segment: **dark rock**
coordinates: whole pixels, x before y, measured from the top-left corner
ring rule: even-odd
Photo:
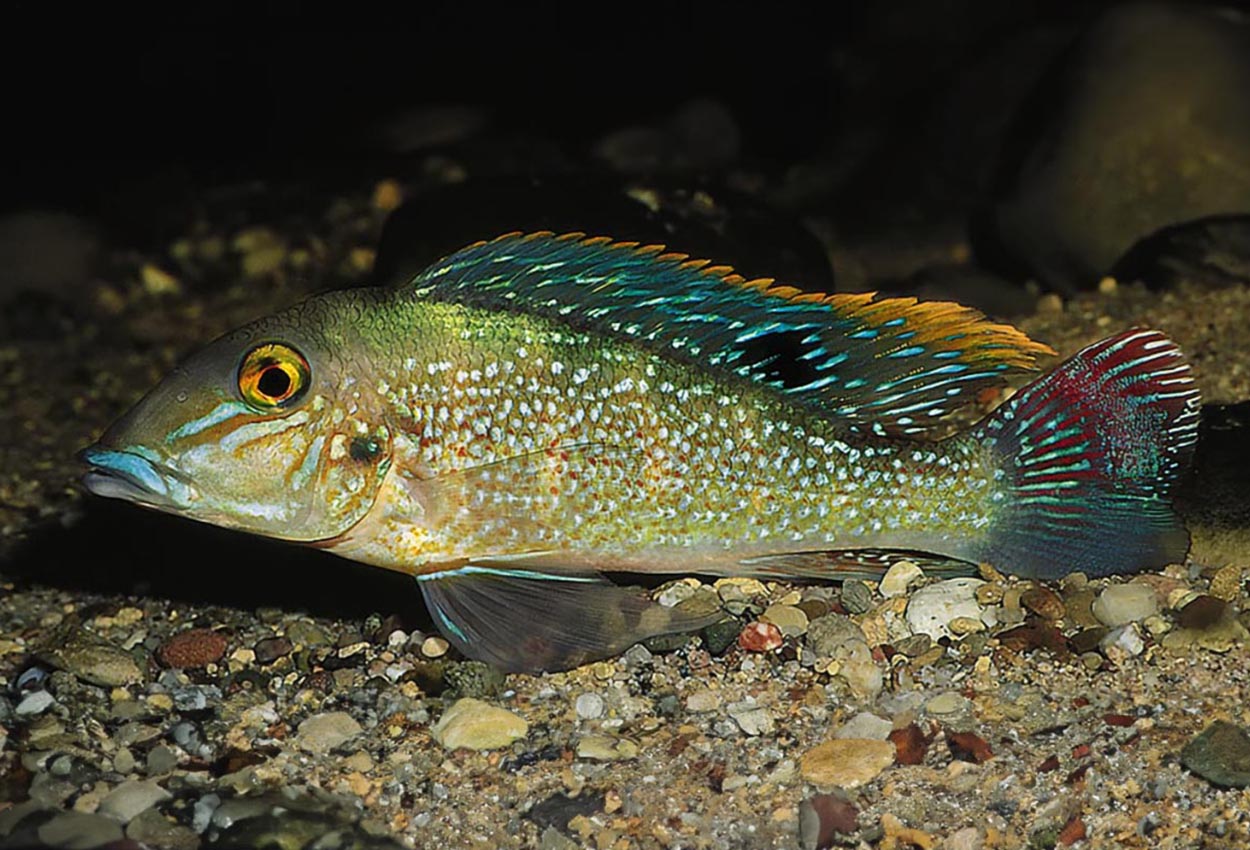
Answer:
[[[1206,218],[1165,228],[1140,240],[1111,267],[1110,275],[1120,282],[1142,282],[1155,289],[1167,287],[1183,281],[1210,287],[1244,284],[1250,277],[1250,215],[1231,215]]]
[[[526,816],[542,830],[550,826],[567,833],[569,822],[578,816],[589,817],[603,810],[604,798],[601,794],[591,793],[584,793],[576,797],[570,797],[562,793],[558,793],[534,805]]]
[[[257,642],[254,647],[256,662],[263,665],[271,663],[289,654],[293,648],[291,641],[285,637],[280,636],[263,639]]]
[[[1085,629],[1072,635],[1070,639],[1073,651],[1079,654],[1098,651],[1102,640],[1110,631],[1107,627],[1099,626]]]
[[[851,835],[858,831],[857,819],[859,812],[855,805],[847,800],[833,794],[816,794],[806,800],[800,805],[799,816],[799,828],[801,845],[807,850],[824,850],[833,846],[838,835]]]
[[[1205,629],[1220,621],[1224,616],[1228,606],[1225,601],[1208,595],[1200,595],[1188,603],[1178,613],[1178,622],[1183,628],[1192,629]]]
[[[720,656],[735,644],[742,629],[742,623],[735,619],[726,619],[706,627],[702,630],[702,635],[707,651],[714,656]]]
[[[922,764],[933,736],[925,734],[916,723],[912,723],[905,727],[893,730],[889,733],[888,738],[896,747],[896,762],[901,765],[915,765]]]
[[[1147,2],[1115,6],[1097,19],[1021,110],[1015,137],[1026,140],[1020,154],[1007,156],[997,196],[996,227],[1003,244],[1028,271],[1053,288],[1066,291],[1095,284],[1134,243],[1164,227],[1209,216],[1250,212],[1250,69],[1250,22],[1233,12],[1208,5]]]
[[[991,747],[984,739],[972,732],[948,732],[947,737],[947,743],[953,757],[959,760],[978,763],[986,762],[994,756]]]
[[[1217,785],[1229,787],[1250,787],[1250,736],[1244,728],[1225,721],[1215,721],[1185,746],[1180,753],[1181,763],[1190,770]]]

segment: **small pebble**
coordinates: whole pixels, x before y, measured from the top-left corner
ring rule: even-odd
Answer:
[[[1115,627],[1145,619],[1159,612],[1157,597],[1154,590],[1146,584],[1139,583],[1112,584],[1102,591],[1093,605],[1093,615],[1106,626]]]
[[[783,637],[795,637],[803,635],[809,627],[809,621],[807,615],[797,607],[779,604],[768,607],[760,617],[761,621],[771,623],[779,629]]]
[[[1093,606],[1097,597],[1094,591],[1086,587],[1069,591],[1065,590],[1064,598],[1065,612],[1065,618],[1070,624],[1080,628],[1093,628],[1101,625],[1098,619],[1093,612]]]
[[[430,636],[425,639],[421,646],[421,651],[424,656],[428,658],[439,658],[446,654],[449,648],[449,642],[440,636]]]
[[[146,768],[148,775],[153,776],[163,775],[172,771],[178,765],[178,755],[170,748],[162,745],[158,745],[149,751],[146,760]]]
[[[1235,602],[1241,594],[1245,567],[1235,564],[1230,564],[1217,570],[1210,583],[1209,591],[1211,595],[1226,602]]]
[[[450,706],[439,720],[431,729],[431,734],[435,741],[447,749],[452,750],[463,748],[478,750],[500,749],[525,736],[528,731],[528,724],[524,719],[509,711],[474,698],[462,698]]]
[[[317,624],[306,620],[296,620],[288,625],[286,629],[286,636],[294,645],[309,648],[316,648],[328,646],[334,642],[331,636]]]
[[[597,761],[617,761],[635,758],[639,752],[639,748],[637,744],[627,739],[610,737],[605,735],[586,735],[579,741],[576,752],[578,757]]]
[[[38,827],[37,834],[40,841],[47,846],[72,850],[102,847],[113,842],[120,842],[124,838],[122,824],[111,818],[98,814],[92,814],[76,811],[64,811],[54,816]]]
[[[703,629],[702,636],[708,653],[714,656],[720,656],[736,643],[742,628],[740,620],[728,618],[712,624]]]
[[[978,578],[958,578],[935,583],[919,589],[912,595],[906,610],[906,621],[912,632],[928,634],[934,640],[952,635],[948,625],[958,617],[980,620],[982,611],[976,599],[976,590],[984,583]]]
[[[911,586],[923,580],[924,574],[920,567],[912,561],[902,560],[893,564],[881,579],[878,589],[883,597],[890,598],[905,595]]]
[[[860,712],[852,717],[833,734],[836,739],[844,739],[886,740],[893,728],[893,722],[869,712]]]
[[[128,652],[82,628],[72,628],[57,634],[52,645],[43,656],[52,664],[71,673],[82,681],[105,687],[120,687],[141,681],[144,675],[133,658]]]
[[[872,593],[867,584],[862,581],[852,579],[844,582],[841,591],[841,600],[844,608],[851,614],[863,614],[870,610],[873,604]]]
[[[955,691],[947,691],[928,700],[925,704],[925,709],[928,714],[935,716],[944,716],[953,715],[968,711],[971,707],[971,702],[965,697]]]
[[[267,665],[289,654],[293,648],[291,641],[287,638],[279,636],[263,639],[257,642],[254,647],[256,662],[262,665]]]
[[[759,706],[752,700],[730,704],[726,708],[728,714],[736,721],[743,732],[750,736],[756,736],[770,734],[774,731],[775,727],[774,721],[770,713],[763,707]]]
[[[584,720],[592,720],[602,717],[605,709],[605,704],[602,697],[594,693],[584,693],[578,697],[575,703],[575,710],[578,717]]]
[[[694,713],[701,713],[715,711],[721,707],[722,701],[718,692],[704,688],[691,693],[686,699],[685,704],[687,711]]]
[[[866,701],[874,700],[881,692],[884,686],[884,676],[867,643],[861,640],[856,640],[844,644],[833,652],[833,658],[837,668],[836,674],[846,682],[856,696]]]
[[[313,715],[300,723],[295,738],[295,745],[306,751],[314,753],[326,753],[340,746],[363,731],[359,723],[349,714],[340,711]]]
[[[679,581],[662,589],[655,599],[657,603],[665,607],[673,607],[680,603],[693,597],[697,591],[697,587],[686,581]]]
[[[810,623],[805,639],[807,644],[818,657],[832,657],[839,648],[850,642],[865,642],[864,632],[856,623],[846,616],[832,613]]]
[[[986,627],[980,618],[962,616],[953,618],[947,625],[948,629],[953,636],[962,636],[976,633],[984,631]]]
[[[800,775],[804,780],[819,786],[835,786],[850,789],[870,782],[895,761],[895,745],[889,741],[857,739],[835,739],[819,745],[803,754],[800,760]]]
[[[1005,587],[997,583],[991,582],[987,582],[977,588],[975,595],[977,602],[981,605],[987,607],[997,605],[1003,600]]]
[[[1100,647],[1109,660],[1116,663],[1121,663],[1128,658],[1140,656],[1146,650],[1143,637],[1136,623],[1131,623],[1113,629],[1104,636],[1100,642]]]
[[[166,800],[171,799],[172,795],[153,780],[131,780],[120,784],[107,794],[100,803],[97,812],[123,823],[127,823],[144,811]]]
[[[124,775],[133,772],[137,765],[136,760],[131,750],[125,747],[120,747],[113,759],[113,769],[117,772]]]
[[[148,263],[143,265],[141,269],[141,278],[144,289],[148,294],[156,296],[171,295],[176,295],[180,294],[182,287],[177,277],[152,264]]]
[[[1021,602],[1022,606],[1045,620],[1052,621],[1062,619],[1066,613],[1066,607],[1061,597],[1051,589],[1041,586],[1035,586],[1025,591],[1021,596]]]
[[[1244,643],[1250,641],[1250,632],[1237,620],[1227,616],[1208,628],[1200,629],[1178,628],[1167,633],[1161,642],[1162,646],[1173,651],[1187,651],[1196,646],[1212,652],[1223,654]]]
[[[779,628],[771,623],[756,621],[745,626],[739,636],[738,642],[742,649],[752,652],[766,652],[776,649],[782,645],[783,637]]]
[[[1242,788],[1250,785],[1250,735],[1243,727],[1220,720],[1211,724],[1201,733],[1184,746],[1180,755],[1181,763],[1188,769],[1217,785]]]
[[[40,714],[53,704],[55,700],[51,693],[45,690],[38,690],[28,694],[16,705],[15,712],[17,716],[32,716]]]
[[[228,641],[224,634],[210,629],[197,628],[181,632],[168,639],[158,650],[157,655],[162,664],[171,668],[199,668],[204,667],[221,659],[227,649]]]

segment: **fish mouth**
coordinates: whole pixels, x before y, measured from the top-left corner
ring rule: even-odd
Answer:
[[[118,450],[95,444],[79,452],[78,459],[90,467],[81,480],[83,484],[91,493],[104,497],[121,499],[164,510],[182,510],[189,507],[194,497],[194,489],[172,469],[134,450]]]

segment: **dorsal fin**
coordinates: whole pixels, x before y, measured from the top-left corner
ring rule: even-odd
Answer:
[[[562,321],[574,327],[630,339],[653,350],[757,382],[845,421],[848,425],[883,432],[919,433],[1010,373],[1033,369],[1036,355],[1054,353],[1010,326],[992,323],[974,309],[947,302],[919,302],[913,298],[876,299],[874,294],[813,294],[766,279],[747,280],[728,267],[665,251],[663,246],[542,232],[525,235],[512,233],[466,247],[423,271],[409,284],[417,295],[474,306],[506,308]]]

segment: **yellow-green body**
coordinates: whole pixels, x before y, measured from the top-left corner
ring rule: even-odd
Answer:
[[[376,318],[359,338],[349,397],[383,424],[392,442],[392,463],[371,515],[331,545],[355,560],[409,572],[427,572],[480,559],[535,555],[567,567],[639,571],[734,571],[744,559],[789,552],[882,547],[934,551],[943,536],[960,547],[988,524],[992,505],[992,473],[978,447],[960,439],[938,444],[864,437],[744,381],[718,380],[627,343],[560,328],[536,316],[510,315],[505,323],[484,311],[381,291],[374,302]]]

